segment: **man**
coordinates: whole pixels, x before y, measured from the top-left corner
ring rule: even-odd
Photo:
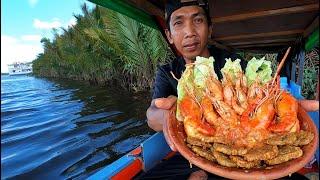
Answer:
[[[177,97],[177,82],[170,73],[172,72],[176,78],[180,78],[185,68],[185,64],[191,63],[195,61],[196,56],[208,57],[213,56],[215,60],[214,67],[216,73],[221,80],[222,76],[220,70],[225,65],[225,58],[230,58],[234,60],[237,58],[242,59],[238,55],[213,47],[208,47],[208,37],[210,37],[212,29],[211,26],[211,21],[206,8],[206,3],[198,3],[198,1],[189,1],[184,3],[179,1],[169,0],[166,5],[166,21],[168,29],[165,30],[169,43],[174,44],[176,48],[182,56],[177,58],[171,63],[161,66],[158,70],[156,76],[153,95],[151,104],[146,113],[149,127],[156,131],[163,131],[164,119],[168,117],[169,111],[176,101]],[[175,151],[175,149],[165,131],[164,134],[171,149]],[[197,172],[196,177],[201,177],[205,176],[205,172]],[[245,69],[246,62],[242,60],[241,63],[242,68]]]
[[[185,68],[185,64],[191,63],[195,61],[196,56],[208,57],[212,55],[215,59],[214,68],[220,80],[222,77],[220,70],[225,64],[225,58],[230,58],[234,60],[237,58],[241,59],[241,57],[235,54],[230,53],[224,50],[219,49],[215,47],[208,47],[208,38],[211,34],[211,22],[205,4],[203,6],[196,1],[184,3],[172,0],[166,4],[166,20],[168,29],[165,30],[168,39],[170,43],[175,45],[176,48],[182,56],[175,59],[174,61],[159,68],[156,77],[151,105],[147,111],[148,125],[153,129],[157,131],[162,131],[162,120],[167,115],[168,111],[175,102],[177,94],[177,82],[170,73],[171,70],[175,76],[175,77],[180,78]],[[245,61],[241,61],[241,67],[245,67]]]

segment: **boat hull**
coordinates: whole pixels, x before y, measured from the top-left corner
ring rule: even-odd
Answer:
[[[31,71],[29,72],[21,72],[9,73],[10,76],[23,75],[30,74],[33,72]]]

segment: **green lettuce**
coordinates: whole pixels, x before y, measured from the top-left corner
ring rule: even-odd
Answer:
[[[265,60],[265,57],[264,57],[260,59],[256,59],[254,56],[248,63],[246,69],[245,76],[246,74],[247,81],[249,86],[254,82],[257,80],[261,85],[265,84],[273,78],[271,76],[272,72],[271,65],[271,61],[269,61]]]
[[[215,60],[214,59],[212,56],[208,58],[197,56],[196,59],[197,60],[193,63],[195,64],[194,69],[194,82],[197,88],[203,89],[203,91],[206,87],[206,82],[208,77],[212,76],[217,79],[217,76],[214,71],[214,67],[213,64]]]
[[[181,99],[185,96],[188,91],[193,92],[194,88],[193,84],[194,80],[193,73],[193,67],[188,65],[187,64],[186,68],[178,82],[177,88],[178,100]]]
[[[232,62],[231,58],[226,58],[226,62],[224,66],[221,70],[222,74],[225,75],[223,74],[228,74],[231,78],[233,82],[234,85],[237,77],[238,78],[239,77],[238,73],[243,71],[242,70],[240,63],[242,61],[239,59],[237,59],[233,61]]]

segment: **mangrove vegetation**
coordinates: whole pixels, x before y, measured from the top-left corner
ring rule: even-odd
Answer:
[[[39,54],[33,62],[33,71],[35,75],[45,77],[67,78],[72,79],[89,81],[96,84],[109,85],[115,84],[123,86],[124,88],[136,91],[151,89],[153,84],[155,73],[158,66],[173,58],[173,54],[164,38],[159,31],[144,25],[130,18],[108,9],[97,6],[90,11],[86,4],[81,5],[83,15],[74,15],[77,23],[68,29],[62,28],[63,33],[58,33],[57,29],[53,30],[54,34],[53,40],[44,37],[41,41],[44,49],[44,53]]]

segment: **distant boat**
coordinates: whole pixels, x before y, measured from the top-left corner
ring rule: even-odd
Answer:
[[[27,63],[15,62],[17,63],[9,64],[8,67],[9,75],[21,75],[28,74],[32,73],[32,63]]]

